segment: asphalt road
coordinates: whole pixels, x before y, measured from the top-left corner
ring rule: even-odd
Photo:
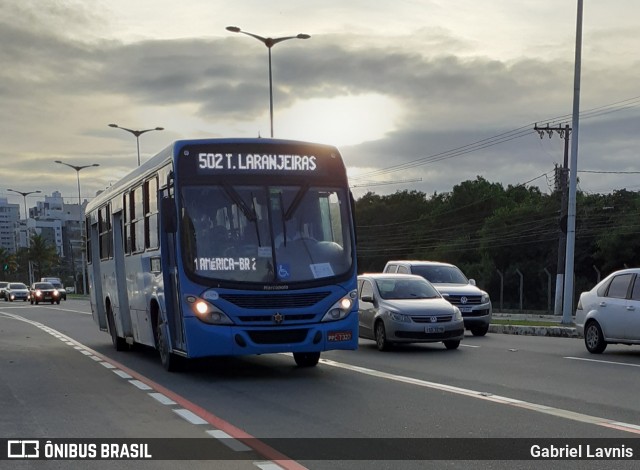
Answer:
[[[614,442],[640,437],[640,405],[636,397],[640,382],[640,348],[612,346],[601,356],[587,354],[581,339],[490,334],[484,337],[466,336],[459,350],[447,351],[442,344],[402,346],[387,353],[378,352],[373,342],[361,340],[359,351],[324,352],[318,368],[298,369],[290,356],[280,354],[194,361],[186,372],[173,374],[163,370],[155,351],[141,348],[119,353],[112,348],[108,334],[98,331],[91,317],[88,301],[70,300],[59,305],[0,304],[0,402],[3,412],[0,431],[4,437],[173,437],[210,438],[209,430],[258,439],[267,451],[251,450],[245,461],[226,460],[216,468],[274,468],[296,468],[299,464],[308,468],[425,468],[425,461],[403,460],[407,440],[420,438],[419,445],[435,445],[426,439],[447,438],[463,451],[466,446],[502,445],[505,459],[511,458],[508,439],[528,438],[533,443],[549,438],[576,438],[578,443],[592,439],[610,439]],[[585,460],[502,460],[500,449],[491,460],[473,462],[473,468],[631,468],[634,462]],[[327,438],[341,438],[364,454],[356,460],[342,460],[338,441]],[[470,461],[453,459],[430,461],[428,468],[469,468]],[[175,411],[183,408],[205,421],[194,425]],[[298,462],[281,462],[269,451],[275,449],[290,457]],[[115,462],[92,462],[110,468],[144,468],[141,461],[133,467],[117,467]],[[149,397],[158,392],[175,403],[169,406]],[[131,377],[118,376],[105,363]],[[473,438],[501,438],[474,442]],[[312,450],[295,452],[307,444]],[[160,468],[161,460],[147,468]],[[285,441],[269,441],[275,438],[289,438]],[[634,456],[640,455],[640,442]]]

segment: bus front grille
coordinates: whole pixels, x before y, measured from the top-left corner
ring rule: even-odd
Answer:
[[[221,298],[241,308],[254,309],[261,309],[265,308],[276,309],[309,307],[314,305],[326,298],[331,292],[323,292],[301,293],[276,294],[272,293],[251,295],[243,294],[220,294]]]
[[[253,331],[247,331],[247,333],[253,342],[257,344],[276,344],[297,343],[301,343],[306,339],[308,331],[307,329],[298,329],[284,330],[277,329],[273,330]]]

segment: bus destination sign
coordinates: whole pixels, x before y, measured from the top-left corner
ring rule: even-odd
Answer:
[[[258,171],[262,172],[266,171],[275,172],[300,172],[304,173],[315,172],[318,167],[317,162],[317,157],[313,155],[285,154],[232,153],[219,153],[197,152],[197,168],[199,173],[232,172],[253,172]],[[193,157],[188,149],[184,151],[185,156]]]

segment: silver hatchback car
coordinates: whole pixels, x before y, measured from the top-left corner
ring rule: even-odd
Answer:
[[[464,323],[460,310],[442,297],[438,290],[422,277],[417,275],[384,273],[358,275],[359,315],[359,337],[375,340],[379,351],[387,350],[395,343],[443,342],[447,349],[457,349],[464,336]]]
[[[602,353],[606,349],[607,345],[612,343],[633,344],[640,344],[640,268],[632,268],[613,272],[589,291],[581,293],[576,311],[575,320],[577,332],[584,337],[586,349],[590,352],[596,354]]]

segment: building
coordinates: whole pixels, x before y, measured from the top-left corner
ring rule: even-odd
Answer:
[[[0,247],[5,249],[8,252],[14,254],[17,250],[16,230],[20,219],[20,205],[9,203],[7,198],[0,197]]]

